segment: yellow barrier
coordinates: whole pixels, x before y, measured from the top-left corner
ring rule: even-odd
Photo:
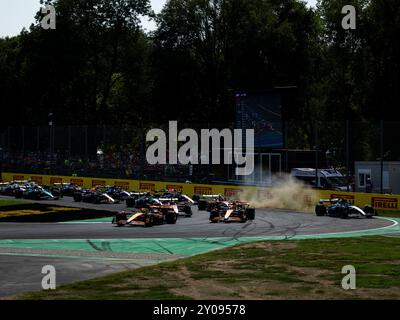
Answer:
[[[180,191],[191,196],[195,194],[201,195],[206,194],[220,194],[226,197],[238,198],[242,195],[250,194],[254,195],[258,198],[268,198],[270,193],[268,188],[245,186],[212,185],[183,183],[152,181],[113,179],[91,178],[48,175],[22,174],[18,173],[2,173],[2,181],[7,182],[15,180],[32,180],[44,185],[55,183],[73,183],[85,188],[90,188],[99,185],[117,185],[127,190],[144,191],[152,191],[165,189],[170,190]],[[375,209],[395,211],[400,210],[399,204],[400,200],[400,196],[360,193],[330,191],[310,190],[309,194],[306,192],[303,200],[306,204],[313,205],[314,197],[327,199],[336,198],[344,198],[356,205],[362,207],[368,204],[372,205]]]

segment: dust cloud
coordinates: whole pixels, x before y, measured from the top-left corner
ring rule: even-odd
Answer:
[[[268,208],[287,209],[308,212],[312,212],[318,200],[318,194],[311,187],[291,176],[287,174],[273,177],[273,187],[260,189],[260,188],[252,190],[246,190],[243,195],[243,200],[249,202],[252,207],[259,208]]]

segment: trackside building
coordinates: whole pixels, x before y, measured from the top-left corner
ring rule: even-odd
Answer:
[[[356,192],[366,192],[379,193],[381,190],[381,161],[356,161],[355,164],[355,188]],[[387,161],[383,163],[383,192],[387,194],[400,194],[400,162],[391,162]]]

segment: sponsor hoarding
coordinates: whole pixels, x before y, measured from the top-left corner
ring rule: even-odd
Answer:
[[[237,187],[238,186],[190,184],[182,184],[168,183],[157,181],[147,181],[125,180],[106,179],[77,177],[53,176],[49,175],[38,175],[11,173],[2,173],[2,181],[7,182],[14,180],[29,180],[35,177],[35,180],[45,185],[55,183],[69,182],[74,183],[85,188],[91,188],[98,185],[121,185],[124,189],[129,188],[129,191],[145,191],[152,192],[156,190],[167,189],[181,191],[190,196],[206,194],[220,194],[228,198],[237,199],[249,195],[255,195],[260,199],[264,198],[268,199],[272,196],[269,188],[261,188],[245,186]],[[337,192],[326,190],[316,191],[311,189],[309,194],[305,194],[304,198],[298,200],[308,205],[313,206],[313,202],[317,198],[326,199],[341,198],[347,200],[361,208],[368,204],[379,210],[392,211],[399,210],[400,195],[383,195],[377,194]]]
[[[372,197],[372,206],[376,209],[385,209],[398,210],[398,199],[386,197]]]
[[[156,187],[155,183],[146,183],[140,182],[139,187],[140,191],[155,191]]]

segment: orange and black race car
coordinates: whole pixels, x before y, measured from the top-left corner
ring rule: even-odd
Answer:
[[[211,212],[212,208],[214,207],[216,203],[227,200],[220,195],[203,195],[198,201],[198,210],[201,211],[206,211]]]
[[[147,227],[151,227],[155,225],[172,224],[176,224],[177,220],[177,213],[169,208],[151,207],[148,209],[141,209],[134,212],[128,213],[124,211],[119,213],[113,218],[112,223],[120,227],[130,225],[134,226],[134,225]]]
[[[234,202],[221,201],[213,204],[213,208],[211,210],[210,215],[210,219],[211,223],[226,222],[224,223],[233,222],[239,222],[244,223],[250,220],[255,220],[255,208],[250,207],[249,203],[245,202],[234,201]]]
[[[178,216],[191,217],[193,214],[192,210],[192,206],[194,202],[192,199],[185,195],[179,194],[174,197],[168,198],[165,197],[157,199],[162,203],[158,206],[160,207],[168,207],[172,210],[176,212]]]

